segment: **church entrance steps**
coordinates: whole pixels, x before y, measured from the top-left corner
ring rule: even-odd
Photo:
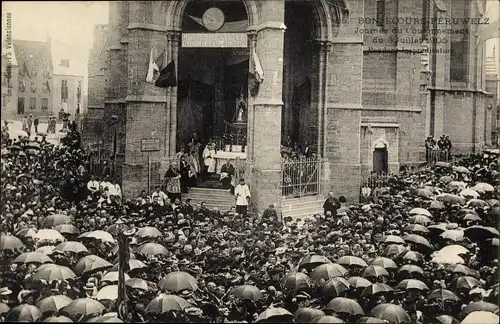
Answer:
[[[233,195],[226,189],[201,188],[195,187],[197,188],[191,188],[188,193],[183,195],[183,200],[189,198],[192,200],[192,204],[199,204],[204,201],[206,203],[206,207],[213,210],[216,206],[222,212],[228,211],[231,207],[235,205],[235,200]]]
[[[318,213],[323,213],[323,209],[322,207],[325,199],[321,196],[310,196],[306,197],[296,198],[293,199],[289,198],[282,200],[282,213],[283,217],[302,218],[309,218]]]

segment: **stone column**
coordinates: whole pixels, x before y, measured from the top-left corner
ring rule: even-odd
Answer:
[[[176,142],[177,120],[177,87],[171,88],[170,103],[170,148],[169,152],[170,156],[174,156],[176,152]],[[178,70],[178,53],[180,41],[181,34],[178,30],[172,33],[171,47],[172,45],[172,54],[171,59],[175,61],[176,74]],[[177,81],[179,81],[178,78],[177,74]]]
[[[251,119],[248,123],[248,132],[251,136],[252,140],[251,158],[254,164],[252,190],[252,201],[256,212],[262,212],[269,204],[276,203],[279,207],[281,203],[281,158],[280,151],[281,133],[282,87],[284,32],[286,28],[284,24],[284,0],[269,0],[261,3],[260,12],[261,22],[256,28],[257,38],[256,51],[261,63],[264,73],[264,80],[253,103],[253,111],[250,115]]]

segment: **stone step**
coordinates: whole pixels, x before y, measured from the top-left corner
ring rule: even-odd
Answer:
[[[318,196],[311,197],[305,197],[294,199],[287,199],[282,202],[282,213],[283,217],[302,218],[306,218],[313,217],[314,214],[321,213],[323,212],[323,208],[322,208],[324,201],[322,197]]]
[[[306,196],[298,198],[288,197],[284,197],[284,199],[282,201],[282,205],[285,204],[296,203],[299,201],[303,202],[308,201],[315,201],[320,200],[324,201],[325,198],[321,195],[309,195],[311,196]]]
[[[185,195],[185,199],[190,198],[193,204],[199,204],[204,201],[208,209],[213,209],[216,207],[220,210],[224,212],[229,210],[235,203],[234,196],[227,190],[223,189],[201,188],[196,187],[190,189],[188,194]]]
[[[322,207],[324,202],[323,200],[315,200],[313,201],[301,201],[294,203],[287,203],[283,202],[282,205],[282,210],[300,209],[313,206],[311,207]]]

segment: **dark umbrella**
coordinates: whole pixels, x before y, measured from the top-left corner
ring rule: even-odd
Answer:
[[[104,259],[96,255],[88,255],[83,257],[78,261],[74,267],[75,273],[81,275],[86,274],[90,274],[94,272],[104,270],[112,267],[112,264]]]
[[[481,285],[481,283],[476,278],[469,276],[461,276],[456,280],[455,285],[457,289],[467,289],[469,290]]]
[[[320,265],[313,270],[311,274],[311,278],[316,282],[319,282],[321,279],[328,280],[335,277],[343,277],[348,271],[341,265],[333,263],[326,263],[328,264],[324,264]]]
[[[363,272],[362,276],[365,278],[377,278],[381,276],[389,276],[389,273],[383,267],[374,265],[370,265],[372,266],[368,266]]]
[[[344,266],[352,266],[363,267],[367,267],[367,266],[366,262],[362,259],[358,257],[352,256],[344,256],[340,258],[335,262]]]
[[[426,233],[430,232],[429,231],[425,226],[418,224],[410,224],[406,226],[404,230],[408,232]]]
[[[326,298],[331,298],[339,296],[340,294],[349,290],[350,286],[349,282],[345,279],[340,277],[336,277],[329,280],[324,283],[323,284],[320,289],[322,295]]]
[[[459,324],[460,322],[455,318],[449,315],[441,315],[434,318],[437,322],[437,323],[446,324]]]
[[[316,318],[324,316],[325,314],[324,312],[318,309],[312,308],[300,308],[294,313],[295,322],[300,323],[312,323]]]
[[[398,290],[399,289],[404,290],[414,289],[421,290],[429,290],[428,286],[423,282],[419,280],[413,279],[406,279],[402,281],[397,285]]]
[[[345,322],[337,317],[333,316],[323,316],[319,318],[316,318],[314,322],[312,323],[345,323]]]
[[[456,294],[449,290],[445,289],[437,289],[432,291],[431,291],[427,297],[428,300],[440,300],[447,301],[445,300],[454,301],[460,301],[459,297]]]
[[[409,251],[405,253],[402,258],[403,260],[407,260],[412,261],[418,263],[423,263],[424,261],[424,257],[421,253],[414,251]]]
[[[424,272],[422,268],[418,266],[410,264],[406,264],[408,265],[403,265],[398,271],[398,273],[401,273],[406,272],[412,274],[418,274],[423,275]]]
[[[198,281],[193,276],[186,272],[180,271],[175,271],[177,272],[172,272],[160,280],[158,284],[158,288],[165,291],[176,293],[185,290],[195,291],[198,287]]]
[[[355,323],[366,324],[383,324],[387,323],[386,321],[375,317],[362,317]]]
[[[106,307],[98,301],[94,299],[90,298],[79,298],[74,300],[69,304],[65,307],[61,309],[61,313],[63,313],[71,316],[74,315],[82,315],[87,316],[95,314],[101,314]]]
[[[380,293],[394,292],[394,289],[388,285],[384,283],[375,283],[367,287],[362,291],[361,296],[374,295]]]
[[[410,323],[411,319],[405,310],[401,306],[393,304],[389,304],[385,303],[386,304],[380,304],[373,308],[371,312],[372,316],[385,320],[391,323]]]
[[[65,316],[52,316],[54,317],[49,317],[43,320],[42,322],[49,322],[53,323],[57,322],[64,323],[73,323],[73,321],[69,318]]]
[[[347,280],[350,285],[356,289],[361,288],[365,288],[373,284],[373,283],[365,278],[357,276],[355,276],[348,278],[348,280]]]
[[[193,306],[183,298],[174,295],[160,294],[152,300],[150,302],[145,309],[146,313],[162,314],[170,311],[175,310],[183,311],[184,309]]]
[[[280,322],[282,321],[287,322],[293,320],[293,315],[287,310],[283,308],[279,307],[270,307],[257,316],[256,322]]]
[[[475,311],[484,311],[493,313],[497,312],[499,308],[498,305],[492,303],[481,301],[477,301],[469,304],[463,309],[462,310],[462,314],[464,317],[469,314]]]
[[[305,290],[309,290],[313,285],[312,281],[306,274],[299,272],[294,272],[285,276],[281,282],[282,285],[285,291],[292,293],[296,293]]]
[[[336,297],[330,301],[327,305],[325,309],[333,311],[337,313],[347,313],[351,315],[365,315],[365,314],[362,308],[356,300],[342,297]]]
[[[479,239],[483,240],[486,238],[494,238],[499,236],[499,231],[492,227],[487,227],[478,225],[474,225],[470,227],[464,229],[465,236],[474,239]]]
[[[391,245],[389,245],[384,251],[384,255],[388,257],[392,257],[397,256],[407,251],[408,251],[408,249],[401,245],[393,244]]]
[[[396,270],[398,267],[396,263],[391,259],[383,257],[378,257],[376,258],[369,263],[374,266],[379,266],[385,269]]]
[[[71,223],[71,219],[68,215],[60,214],[53,214],[46,217],[45,217],[42,223],[42,228],[51,228],[60,225],[65,224],[69,224]]]
[[[404,239],[405,241],[422,246],[424,246],[428,248],[432,248],[432,247],[428,240],[425,238],[419,235],[414,234],[410,234],[404,237]]]
[[[6,321],[21,322],[35,322],[42,317],[41,311],[35,306],[27,304],[22,304],[15,307],[8,312],[6,316]]]
[[[72,299],[64,295],[55,295],[44,298],[37,303],[37,306],[40,310],[43,313],[51,311],[53,312],[57,312],[61,309],[68,305],[72,302]]]
[[[332,263],[329,259],[324,256],[320,255],[309,255],[302,259],[299,265],[299,270],[303,268],[305,268],[309,270],[311,270],[315,268],[320,265],[325,264]]]
[[[257,301],[263,298],[263,296],[259,288],[255,286],[251,285],[241,285],[230,289],[232,290],[228,294],[234,296],[237,298],[242,299],[246,299],[254,301]]]

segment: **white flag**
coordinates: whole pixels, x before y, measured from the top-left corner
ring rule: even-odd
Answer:
[[[261,64],[256,52],[255,48],[254,47],[252,55],[254,64],[255,64],[255,74],[256,80],[258,83],[262,83],[264,79],[264,72],[262,68]]]
[[[154,84],[158,78],[160,73],[159,69],[156,63],[153,58],[153,49],[151,49],[149,64],[148,71],[146,78],[146,82]]]

